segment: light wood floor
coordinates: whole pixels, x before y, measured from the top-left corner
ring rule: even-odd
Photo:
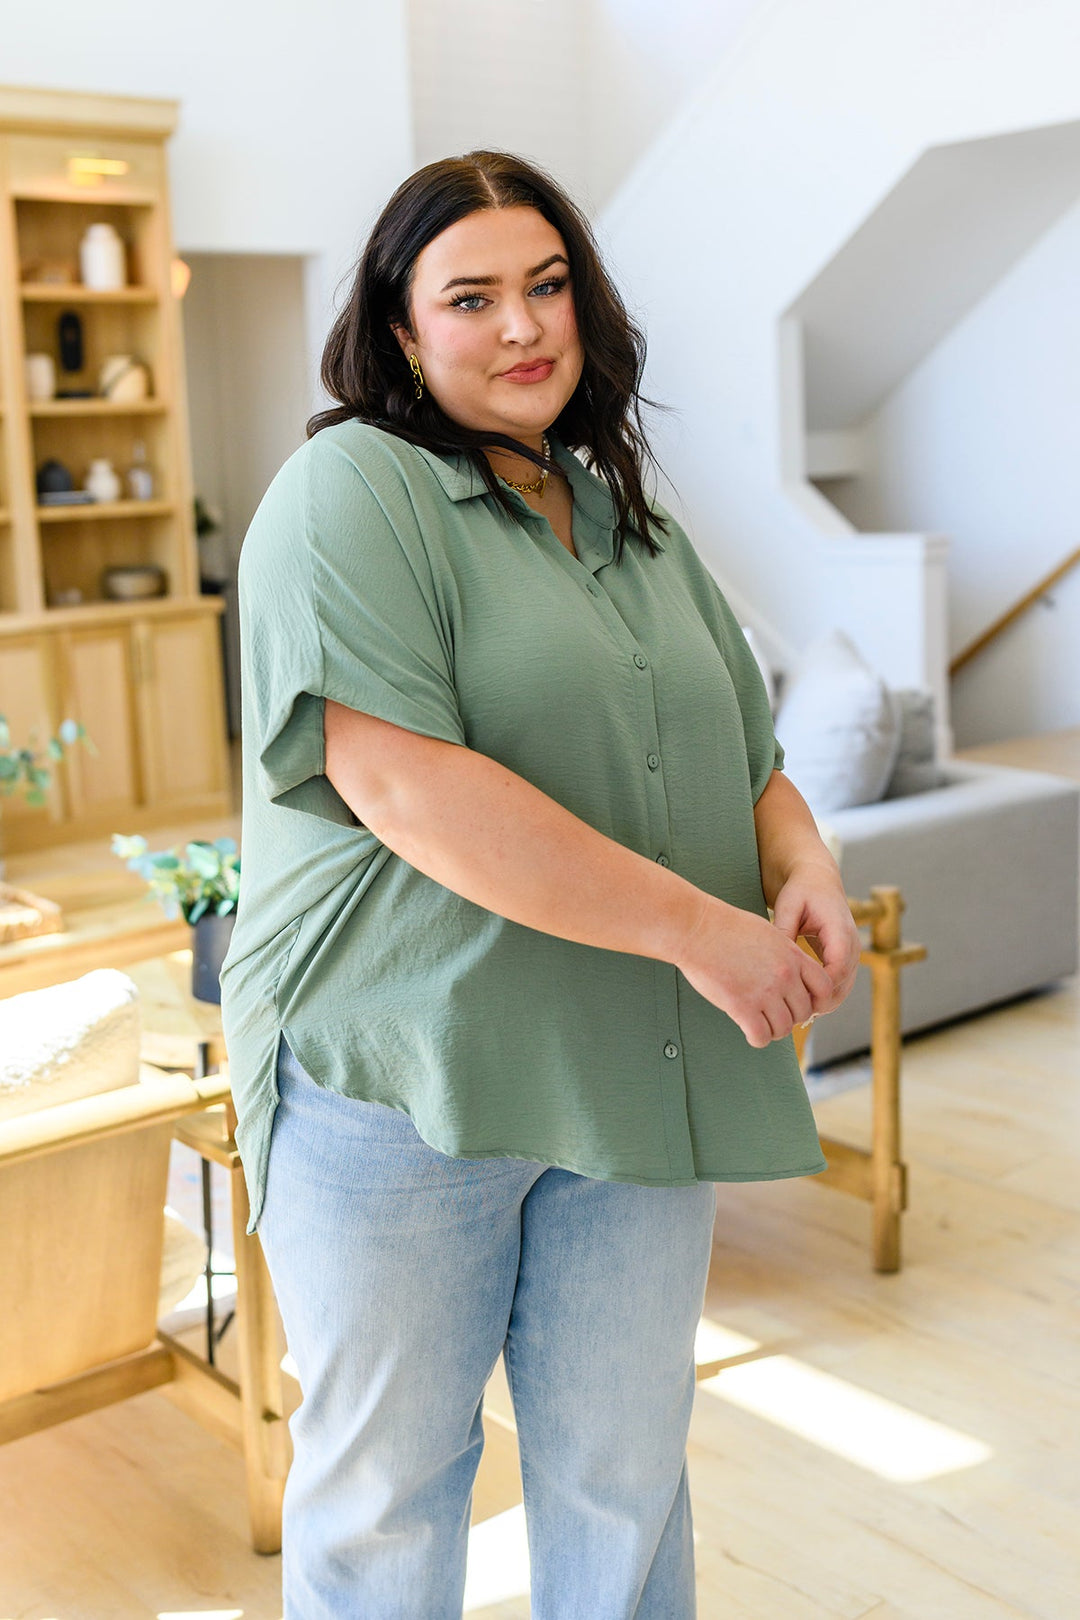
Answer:
[[[690,1440],[701,1620],[1073,1620],[1080,1615],[1080,1049],[1080,992],[1075,982],[907,1044],[904,1074],[904,1153],[911,1175],[902,1272],[880,1277],[868,1266],[868,1206],[805,1180],[719,1186],[715,1249],[700,1347],[701,1375]],[[0,1450],[0,1620],[280,1620],[279,1560],[256,1557],[247,1547],[241,1462],[156,1392]],[[529,1614],[512,1412],[499,1377],[488,1392],[488,1442],[477,1483],[467,1613],[471,1620],[521,1620]],[[815,1106],[822,1132],[867,1142],[868,1094],[856,1089]],[[1080,775],[1079,734],[1024,750],[1023,763]]]

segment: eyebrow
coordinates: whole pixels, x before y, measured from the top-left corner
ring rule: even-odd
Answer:
[[[440,290],[444,292],[459,285],[471,285],[494,286],[500,284],[501,278],[493,275],[477,275],[475,276],[461,276],[448,281]],[[525,279],[529,279],[556,263],[561,263],[569,267],[568,261],[563,255],[556,253],[525,272]]]

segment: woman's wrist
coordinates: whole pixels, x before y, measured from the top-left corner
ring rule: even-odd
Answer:
[[[686,958],[692,940],[701,928],[711,903],[722,904],[704,891],[669,870],[657,874],[663,890],[663,903],[654,911],[655,923],[646,950],[649,955],[676,966]]]
[[[822,838],[810,810],[792,783],[779,771],[774,771],[769,783],[755,805],[755,820],[763,891],[768,904],[772,906],[781,889],[795,877],[803,875],[817,882],[832,882],[843,888],[837,863]]]
[[[831,881],[842,888],[842,879],[838,865],[831,852],[821,843],[817,849],[811,848],[794,855],[781,870],[780,886],[796,878],[817,876],[821,879]]]

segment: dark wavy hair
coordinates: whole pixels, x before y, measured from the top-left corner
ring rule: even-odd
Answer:
[[[454,223],[477,210],[532,206],[563,236],[570,267],[570,282],[585,365],[576,389],[552,427],[565,446],[584,451],[587,464],[609,485],[615,503],[618,558],[627,533],[632,531],[649,552],[657,551],[650,528],[666,531],[666,521],[651,510],[642,485],[645,463],[657,465],[642,424],[641,405],[655,405],[638,392],[645,360],[645,340],[606,273],[586,217],[553,178],[536,165],[508,152],[478,150],[423,166],[400,185],[381,212],[362,251],[347,300],[333,324],[322,358],[321,378],[328,395],[339,403],[313,416],[307,425],[308,437],[329,426],[357,418],[437,453],[467,456],[491,492],[510,513],[513,505],[482,451],[484,446],[502,446],[555,471],[554,464],[509,435],[468,429],[448,416],[426,390],[417,402],[412,377],[392,328],[396,324],[412,332],[411,291],[417,257],[429,242]]]

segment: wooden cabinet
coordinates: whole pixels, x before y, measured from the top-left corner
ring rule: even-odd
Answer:
[[[33,737],[43,740],[53,734],[56,707],[52,685],[53,663],[47,636],[21,633],[0,640],[0,710],[8,719],[13,739],[18,743]],[[0,800],[4,849],[19,848],[24,834],[40,826],[55,828],[63,819],[65,811],[60,781],[53,780],[45,809],[29,808],[18,793]]]
[[[224,805],[222,786],[228,775],[220,652],[219,599],[200,599],[194,604],[163,602],[139,608],[113,607],[89,621],[76,610],[40,616],[34,634],[0,634],[0,697],[17,736],[36,732],[40,740],[54,733],[63,717],[78,716],[92,741],[92,748],[74,747],[55,779],[47,812],[29,809],[13,798],[3,805],[6,850],[131,831],[168,820],[221,815]]]
[[[145,801],[159,811],[175,811],[204,802],[210,809],[227,770],[222,725],[224,702],[221,679],[219,622],[216,615],[205,613],[135,621],[132,632],[137,668],[136,693]]]
[[[175,102],[0,88],[0,612],[0,711],[10,717],[16,736],[47,713],[52,728],[68,716],[83,723],[97,752],[73,751],[44,811],[5,804],[5,835],[8,849],[85,835],[125,820],[127,830],[180,814],[220,814],[229,807],[218,600],[200,597],[178,303],[174,296],[164,141],[176,123]],[[121,477],[137,461],[151,468],[151,491],[125,483],[117,498],[79,505],[46,500],[38,490],[38,473],[45,463],[59,463],[79,491],[91,462],[105,457]],[[81,284],[79,246],[89,225],[109,224],[124,243],[125,283],[103,290]],[[108,570],[147,564],[161,571],[165,596],[123,605],[109,599]],[[117,356],[128,357],[147,384],[145,391],[103,395],[103,367]],[[52,397],[30,397],[28,355],[48,356],[57,378]]]
[[[62,707],[65,714],[78,715],[92,741],[93,749],[75,748],[63,774],[67,787],[71,819],[91,824],[98,815],[122,820],[132,812],[140,800],[138,756],[132,689],[131,635],[128,626],[100,624],[66,630],[57,637],[61,680]]]

